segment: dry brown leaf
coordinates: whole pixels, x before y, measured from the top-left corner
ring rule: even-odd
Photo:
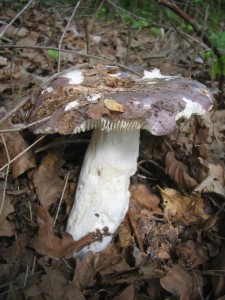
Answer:
[[[124,105],[121,104],[116,101],[117,100],[111,99],[105,99],[104,102],[105,105],[109,110],[119,112],[124,112],[125,110]]]
[[[214,289],[215,298],[217,299],[221,299],[218,297],[221,297],[225,295],[225,278],[224,274],[225,266],[225,249],[223,246],[223,248],[219,254],[213,259],[212,264],[212,270],[216,270],[215,271],[217,275],[216,276],[212,276],[212,281]],[[218,274],[221,274],[221,276],[218,276]]]
[[[28,147],[28,145],[24,140],[20,134],[19,132],[12,132],[8,133],[4,133],[4,137],[7,147],[9,154],[11,160],[15,157]],[[21,156],[13,162],[13,167],[12,172],[13,178],[16,178],[28,170],[32,168],[36,167],[36,163],[32,153],[30,149]],[[10,120],[7,120],[7,121],[2,124],[1,124],[0,128],[3,129],[7,129],[12,128],[12,124]],[[3,146],[1,146],[4,159],[1,158],[1,163],[7,163],[6,154],[5,150]],[[0,142],[2,145],[2,139]]]
[[[137,299],[135,292],[134,285],[129,285],[129,286],[125,288],[122,292],[119,297],[116,297],[112,300],[133,300]]]
[[[128,276],[124,274],[128,274],[131,269],[129,265],[127,263],[124,257],[118,254],[116,248],[112,245],[105,250],[105,251],[95,254],[94,259],[94,269],[101,277],[102,283],[107,285],[112,283],[115,280],[119,280],[121,279],[120,274],[123,273],[125,282],[129,282]]]
[[[208,219],[210,217],[204,210],[204,205],[203,200],[199,194],[188,196],[184,196],[174,189],[167,188],[165,189],[160,189],[161,195],[163,199],[164,210],[164,214],[165,218],[171,221],[183,221],[187,226],[195,222]]]
[[[158,196],[152,193],[151,192],[144,184],[140,184],[136,185],[130,185],[129,189],[131,193],[131,197],[140,204],[155,212],[159,213],[161,210],[158,206],[160,202],[160,200]]]
[[[96,281],[96,280],[94,277],[96,273],[93,266],[94,262],[94,254],[90,252],[89,251],[82,261],[78,258],[76,260],[76,267],[72,283],[73,283],[74,286],[80,289],[81,289],[95,285]]]
[[[198,265],[202,265],[208,260],[207,249],[206,247],[192,240],[188,240],[187,242],[179,244],[176,249],[177,256],[179,257],[186,267],[193,268],[197,267]]]
[[[8,215],[13,212],[14,212],[14,208],[11,204],[8,196],[6,194],[4,201],[5,201],[4,204],[1,215],[0,216],[0,236],[9,236],[7,237],[13,236],[15,232],[14,229],[14,225],[11,221],[7,220]],[[3,195],[4,194],[0,193],[0,207],[3,200]]]
[[[206,177],[193,191],[195,193],[213,192],[221,195],[225,197],[225,188],[215,176],[210,175]]]
[[[118,231],[119,241],[120,247],[124,249],[129,247],[130,245],[131,247],[132,241],[133,241],[129,224],[127,218],[125,218],[121,225],[119,227]]]
[[[22,234],[18,235],[14,242],[13,242],[11,246],[7,247],[4,244],[0,245],[0,250],[1,256],[8,264],[12,264],[16,262],[16,261],[20,254],[21,256],[21,250],[25,248],[28,240],[28,236],[25,234]]]
[[[58,258],[65,257],[67,258],[72,256],[75,251],[79,251],[83,247],[88,245],[96,240],[95,236],[91,233],[78,241],[74,241],[72,236],[66,232],[61,233],[62,238],[57,237],[54,233],[53,219],[51,217],[46,207],[37,207],[37,222],[39,226],[38,236],[32,239],[30,243],[30,246],[35,249],[39,253],[56,259]]]
[[[85,300],[85,298],[78,289],[71,284],[70,284],[68,279],[66,279],[65,275],[58,270],[49,267],[47,274],[43,275],[41,278],[41,282],[39,286],[44,296],[44,299],[49,300],[55,299],[56,300],[60,300],[64,299],[71,300]]]
[[[174,152],[171,151],[167,154],[165,162],[166,166],[166,172],[170,177],[173,180],[178,184],[185,188],[186,189],[191,189],[191,190],[198,186],[198,182],[188,174],[188,169],[186,165],[176,159],[175,156]]]
[[[200,273],[188,273],[178,265],[174,265],[173,268],[169,268],[169,270],[166,276],[160,279],[160,282],[163,288],[169,292],[173,295],[177,297],[181,300],[198,300],[202,299],[202,295],[203,281],[202,277]]]
[[[106,106],[103,99],[101,99],[97,104],[90,106],[90,107],[87,112],[87,115],[91,118],[95,120],[97,120],[101,119],[102,116],[107,115],[113,120],[115,121],[119,119],[120,112],[119,111],[111,110],[108,108]]]
[[[59,177],[60,169],[64,162],[58,155],[54,154],[47,154],[42,160],[38,168],[34,173],[33,178],[34,187],[36,188],[36,192],[39,200],[42,206],[49,206],[59,199],[60,199],[62,192],[64,183]]]

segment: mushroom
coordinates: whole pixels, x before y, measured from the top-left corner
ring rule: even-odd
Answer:
[[[34,133],[47,133],[74,134],[93,129],[92,137],[85,156],[77,187],[74,204],[69,216],[66,230],[77,240],[89,233],[97,230],[102,233],[102,241],[95,242],[73,255],[83,257],[88,251],[97,252],[106,249],[110,243],[113,235],[121,223],[128,209],[130,195],[128,188],[131,176],[136,173],[139,148],[139,141],[140,129],[145,129],[154,135],[165,135],[171,133],[176,127],[176,121],[183,117],[188,118],[193,114],[203,115],[212,108],[213,97],[209,90],[202,84],[196,81],[177,76],[162,76],[157,68],[151,72],[146,71],[141,79],[122,72],[115,68],[104,66],[97,66],[79,70],[67,71],[45,84],[38,95],[30,116],[30,123],[50,115],[50,120],[34,125],[32,129]]]

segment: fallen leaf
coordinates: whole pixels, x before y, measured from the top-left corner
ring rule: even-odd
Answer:
[[[72,283],[73,283],[73,285],[79,289],[82,289],[88,287],[94,286],[96,282],[95,276],[96,272],[93,265],[94,263],[94,255],[92,252],[88,252],[90,253],[87,253],[83,259],[83,260],[78,259],[80,258],[76,258],[76,267]]]
[[[60,300],[64,299],[71,300],[85,300],[85,298],[78,289],[71,284],[70,284],[68,279],[66,279],[63,273],[56,269],[49,267],[47,273],[41,277],[41,283],[39,284],[39,288],[40,288],[46,300],[52,300],[50,299]]]
[[[204,193],[213,192],[221,195],[225,197],[225,188],[215,176],[209,175],[192,191],[195,193]]]
[[[191,189],[191,190],[198,186],[198,182],[188,174],[188,169],[186,165],[176,159],[175,156],[174,152],[170,151],[166,156],[165,165],[166,163],[166,172],[170,177],[173,180],[178,184],[182,186],[186,189]]]
[[[37,222],[39,226],[38,236],[34,238],[30,241],[30,246],[35,249],[39,253],[57,259],[63,257],[72,257],[72,255],[82,249],[83,247],[88,245],[97,240],[94,234],[89,234],[78,241],[74,241],[72,236],[66,232],[61,233],[62,238],[57,237],[54,233],[54,229],[53,220],[50,215],[48,211],[47,207],[40,207],[40,205],[37,209]]]
[[[155,212],[159,213],[161,210],[158,205],[159,205],[160,201],[159,197],[151,192],[144,184],[139,184],[137,185],[130,185],[129,189],[131,193],[131,197],[140,204]]]
[[[125,288],[122,292],[119,297],[116,297],[112,300],[125,300],[130,299],[128,300],[133,300],[137,299],[134,287],[134,285],[129,285],[129,286]]]
[[[22,137],[19,132],[8,132],[10,133],[5,133],[3,134],[7,147],[7,151],[8,149],[10,159],[12,159],[18,155],[27,148],[28,148],[28,144],[26,143]],[[36,163],[33,155],[31,150],[27,150],[27,151],[12,163],[13,167],[12,172],[13,178],[16,178],[30,169],[36,167]],[[1,124],[0,128],[3,129],[8,129],[12,128],[12,124],[10,120],[7,120],[7,121],[2,124]],[[6,155],[6,150],[2,145],[2,155],[6,158],[2,161],[7,162]]]
[[[187,242],[179,244],[176,249],[176,252],[179,259],[183,262],[185,266],[190,268],[194,268],[200,265],[202,265],[208,260],[207,249],[205,246],[198,243],[192,240],[188,240]]]
[[[121,104],[116,101],[117,100],[111,99],[104,99],[104,103],[107,108],[112,111],[120,112],[124,112],[125,110],[124,105]]]
[[[164,214],[165,218],[171,221],[175,222],[179,220],[183,222],[187,225],[189,225],[195,222],[208,219],[210,216],[205,213],[203,200],[199,194],[188,196],[183,196],[177,191],[173,189],[168,188],[164,189],[164,190],[160,188],[161,195],[163,199],[164,210]]]
[[[7,58],[4,57],[0,55],[0,66],[4,66],[8,64]]]
[[[16,262],[16,261],[20,254],[21,256],[21,250],[25,248],[28,240],[28,236],[25,234],[22,234],[18,235],[14,242],[13,242],[11,246],[7,247],[4,244],[0,245],[0,250],[1,256],[8,264],[12,264]]]
[[[166,276],[160,279],[160,282],[163,288],[169,292],[173,295],[177,297],[181,300],[198,300],[202,299],[203,280],[201,274],[199,273],[194,273],[196,272],[189,273],[184,269],[183,269],[178,265],[174,265],[173,268],[168,268],[169,270]]]
[[[87,112],[87,115],[91,118],[95,120],[97,120],[101,119],[104,115],[108,115],[112,120],[118,120],[118,112],[112,111],[106,107],[103,99],[99,99],[101,100],[96,104],[91,105]]]
[[[14,235],[15,233],[14,224],[10,221],[7,218],[10,213],[14,212],[14,207],[11,205],[9,197],[6,195],[5,194],[4,205],[2,209],[2,213],[0,215],[0,236],[7,236],[9,237]],[[3,198],[3,194],[1,191],[0,196],[0,207],[2,204]]]
[[[216,299],[220,299],[220,297],[224,297],[225,293],[225,278],[224,274],[225,266],[225,250],[224,245],[220,253],[213,259],[211,268],[213,269],[211,270],[215,270],[216,274],[217,275],[212,276],[213,289],[214,291],[215,297]],[[218,275],[221,274],[220,276]]]
[[[130,227],[128,223],[128,219],[126,217],[120,226],[119,225],[118,231],[119,243],[121,248],[125,249],[131,246],[133,240],[132,237]]]
[[[49,206],[59,199],[60,199],[62,192],[64,183],[62,179],[60,179],[59,175],[60,169],[64,162],[58,155],[49,153],[42,160],[38,168],[34,173],[33,178],[34,187],[35,187],[38,198],[42,206]]]

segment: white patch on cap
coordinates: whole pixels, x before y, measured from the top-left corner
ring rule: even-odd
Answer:
[[[53,91],[53,88],[52,87],[48,87],[44,90],[48,93],[49,93]]]
[[[73,101],[67,104],[64,110],[65,111],[67,111],[73,109],[77,109],[79,106],[79,102],[75,100],[76,101]]]
[[[97,103],[98,101],[102,96],[102,94],[89,94],[91,95],[87,95],[87,100],[92,103]]]
[[[203,115],[207,112],[206,111],[199,103],[194,102],[191,100],[184,97],[183,96],[183,101],[185,101],[186,105],[185,109],[176,115],[176,120],[177,120],[183,117],[187,118],[191,118],[190,117],[192,114]]]
[[[119,72],[112,74],[108,74],[109,76],[114,77],[119,77],[123,74],[120,72]]]
[[[41,93],[42,95],[47,92],[48,93],[52,92],[53,90],[53,88],[51,87],[45,87],[42,91]]]
[[[84,81],[84,77],[81,71],[79,70],[73,70],[75,71],[71,71],[65,74],[63,74],[63,77],[65,77],[69,79],[69,84],[79,84],[83,82]]]
[[[141,79],[159,79],[163,78],[167,80],[172,79],[170,78],[179,77],[177,76],[171,76],[167,75],[167,76],[162,75],[159,69],[157,68],[155,68],[151,71],[144,70],[144,77]],[[150,83],[152,83],[151,81]]]

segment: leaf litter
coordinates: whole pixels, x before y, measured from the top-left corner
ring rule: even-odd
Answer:
[[[48,147],[48,141],[42,141],[44,148],[41,152],[27,151],[10,165],[10,173],[6,181],[6,168],[0,172],[0,199],[4,201],[3,212],[0,217],[0,298],[7,299],[94,299],[142,299],[148,297],[152,299],[202,299],[212,293],[216,300],[225,296],[224,272],[225,268],[224,248],[224,133],[225,115],[224,110],[214,110],[203,118],[193,117],[187,121],[180,121],[179,128],[172,136],[161,138],[153,137],[146,133],[142,134],[138,173],[132,177],[130,186],[131,198],[129,212],[115,235],[113,243],[105,252],[95,254],[89,253],[81,260],[72,258],[73,252],[92,242],[101,238],[98,233],[93,233],[76,242],[65,230],[67,216],[70,211],[86,144],[77,142],[75,151],[71,144],[58,146],[57,152]],[[44,82],[47,76],[54,74],[56,69],[56,56],[54,50],[19,48],[12,61],[10,48],[0,49],[1,80],[0,91],[4,93],[1,104],[8,110],[18,103],[24,89],[31,89],[35,84]],[[5,37],[11,43],[16,37],[18,45],[39,46],[39,42],[56,47],[65,25],[65,17],[61,16],[60,21],[50,10],[34,9],[23,12],[22,23],[10,26]],[[173,34],[168,42],[162,37],[156,38],[143,30],[133,40],[129,59],[132,66],[147,68],[156,66],[170,73],[187,75],[186,69],[174,65],[166,58],[150,63],[145,50],[153,49],[149,56],[165,51],[170,47],[169,42],[175,44]],[[100,20],[90,33],[91,54],[101,55],[113,61],[117,59],[121,64],[126,60],[127,48],[127,32],[118,26],[111,30],[110,24],[103,25]],[[27,133],[10,132],[3,134],[11,160],[18,155],[33,141],[34,137]],[[76,21],[67,32],[64,40],[68,50],[77,51],[85,50],[87,45],[82,21]],[[94,116],[106,114],[115,119],[123,109],[114,99],[108,99],[106,107],[102,105],[97,111],[89,112]],[[87,58],[63,52],[61,68],[65,69],[74,64],[87,63]],[[23,120],[32,103],[28,102],[14,117],[1,125],[1,129],[10,129],[15,124]],[[2,140],[0,140],[0,169],[8,163],[7,153]],[[113,77],[107,76],[107,85],[118,86],[126,84]],[[12,9],[4,8],[5,16],[11,20],[16,14]],[[75,176],[69,176],[64,196],[61,200],[66,175],[68,171]],[[16,92],[13,104],[10,92],[12,85]],[[80,140],[85,140],[90,137],[88,133],[79,135]],[[89,58],[90,63],[99,62],[94,58]],[[95,86],[90,77],[89,86]],[[6,194],[2,196],[6,182]]]

